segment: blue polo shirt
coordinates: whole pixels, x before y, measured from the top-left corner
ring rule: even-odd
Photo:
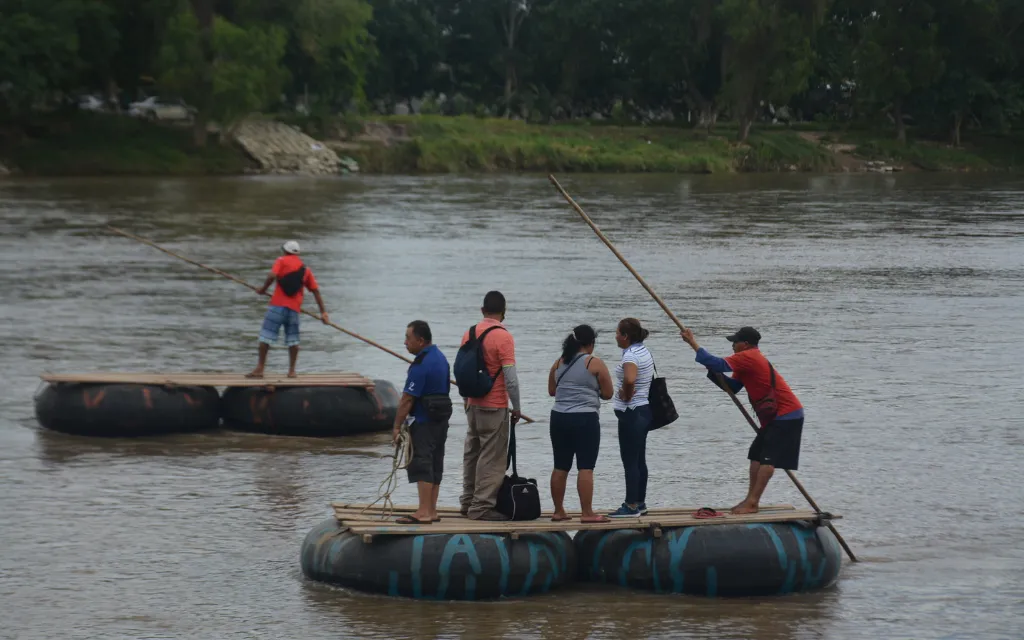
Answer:
[[[422,350],[416,357],[408,370],[407,379],[403,391],[411,396],[419,398],[425,395],[450,394],[449,362],[436,345],[431,344]],[[417,422],[426,422],[430,421],[425,409],[420,402],[416,402],[413,409],[413,416]]]

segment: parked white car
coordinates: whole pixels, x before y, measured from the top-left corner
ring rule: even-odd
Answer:
[[[100,98],[94,95],[84,95],[79,97],[77,104],[77,108],[84,111],[102,112],[106,110],[106,105]]]
[[[163,100],[152,96],[138,102],[134,102],[129,105],[129,115],[156,121],[191,121],[196,110],[180,100]]]

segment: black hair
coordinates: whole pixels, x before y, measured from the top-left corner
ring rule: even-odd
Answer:
[[[590,325],[582,324],[574,328],[572,332],[564,340],[562,344],[562,360],[567,366],[579,351],[584,347],[594,345],[596,340],[596,332]]]
[[[618,326],[619,332],[628,338],[631,344],[642,343],[649,335],[649,331],[643,328],[639,320],[631,317],[621,320]]]
[[[407,325],[407,327],[412,329],[412,334],[428,343],[432,341],[432,335],[430,327],[426,321],[418,320],[414,320]]]
[[[485,296],[483,302],[483,312],[487,314],[498,314],[506,312],[506,301],[504,295],[497,291],[490,291]]]

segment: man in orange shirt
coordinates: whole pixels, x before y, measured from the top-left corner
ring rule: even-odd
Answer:
[[[490,328],[482,343],[484,365],[493,382],[491,389],[483,398],[468,397],[466,406],[468,429],[464,450],[464,477],[463,492],[460,499],[462,514],[474,519],[494,521],[507,520],[507,516],[495,510],[498,492],[505,476],[507,461],[510,428],[521,418],[519,386],[515,363],[514,340],[502,323],[505,317],[506,303],[504,296],[498,290],[486,293],[481,310],[484,319],[475,326],[475,336],[481,336]],[[469,330],[463,335],[462,346],[469,341],[470,335]],[[511,399],[512,413],[507,410]]]
[[[288,377],[296,377],[296,365],[299,348],[299,317],[305,289],[309,289],[314,294],[324,325],[330,321],[316,281],[311,270],[305,266],[299,257],[300,249],[298,242],[291,240],[282,245],[283,255],[276,260],[264,284],[257,292],[261,295],[265,295],[270,285],[276,282],[276,286],[260,330],[259,339],[258,366],[245,377],[262,379],[270,345],[276,344],[282,325],[285,330],[285,342],[289,352],[289,368]]]
[[[781,375],[777,373],[759,349],[760,333],[752,327],[743,327],[727,338],[732,344],[734,354],[723,358],[716,357],[699,346],[691,330],[685,329],[680,336],[696,351],[696,361],[707,367],[709,379],[721,386],[717,375],[732,371],[734,376],[724,379],[736,394],[745,386],[761,425],[748,453],[750,462],[748,495],[732,509],[733,514],[756,513],[759,508],[759,501],[776,468],[797,470],[805,414],[802,405]]]

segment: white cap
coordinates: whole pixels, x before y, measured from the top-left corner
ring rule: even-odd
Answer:
[[[291,240],[285,242],[282,247],[283,251],[289,254],[296,255],[300,254],[300,247],[297,241]]]

